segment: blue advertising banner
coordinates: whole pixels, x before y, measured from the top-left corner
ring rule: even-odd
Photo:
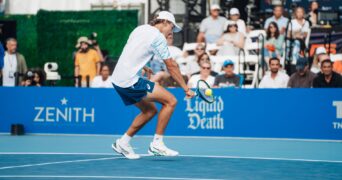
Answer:
[[[214,89],[216,102],[208,104],[201,100],[196,98],[190,100],[185,98],[182,89],[168,89],[178,98],[178,104],[167,129],[166,134],[180,136],[219,136],[242,137],[281,138],[333,139],[342,140],[342,89],[219,89]],[[113,89],[67,88],[58,87],[30,88],[19,87],[11,88],[0,87],[0,132],[9,133],[11,124],[23,124],[27,133],[56,133],[79,134],[122,134],[129,126],[133,119],[139,112],[134,106],[124,106],[120,98]],[[140,131],[140,135],[153,135],[157,119],[155,118]]]

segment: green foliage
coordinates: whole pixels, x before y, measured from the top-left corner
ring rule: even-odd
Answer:
[[[128,10],[118,11],[115,10],[111,11],[90,11],[68,12],[39,11],[37,16],[10,16],[4,18],[17,20],[17,29],[18,43],[21,45],[19,51],[26,57],[29,67],[43,67],[45,62],[58,62],[59,68],[59,73],[63,76],[73,76],[74,72],[74,68],[73,53],[74,53],[77,40],[80,36],[88,36],[93,32],[97,32],[98,36],[97,39],[102,50],[108,50],[111,57],[118,57],[120,54],[127,40],[130,33],[138,24],[138,12],[134,10]],[[73,80],[63,80],[58,83],[58,85],[68,86],[73,85]]]

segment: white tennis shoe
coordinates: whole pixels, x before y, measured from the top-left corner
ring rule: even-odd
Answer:
[[[166,147],[164,143],[163,142],[157,143],[151,142],[150,146],[148,150],[148,154],[156,156],[178,156],[179,154],[179,152],[172,150]]]
[[[114,150],[118,153],[123,155],[124,156],[128,159],[139,159],[140,157],[140,155],[136,154],[133,149],[130,145],[129,143],[124,143],[119,140],[121,139],[117,139],[115,143],[112,144],[112,146],[113,150]]]

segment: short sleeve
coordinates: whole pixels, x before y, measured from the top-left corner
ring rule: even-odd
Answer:
[[[93,59],[95,63],[98,63],[100,61],[100,57],[98,53],[96,53],[98,52],[94,50],[93,53],[93,57],[94,55]]]
[[[207,31],[207,27],[206,23],[207,25],[206,20],[205,18],[204,20],[201,21],[203,22],[201,22],[199,31],[202,32],[206,32]]]
[[[303,32],[308,33],[310,28],[308,20],[307,22],[306,20],[302,30]]]
[[[168,46],[167,45],[166,38],[161,34],[159,34],[152,43],[152,50],[155,55],[159,58],[163,60],[170,59],[171,57]]]
[[[75,66],[79,66],[79,57],[76,52],[75,59]]]

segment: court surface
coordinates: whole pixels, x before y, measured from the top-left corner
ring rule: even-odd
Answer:
[[[326,141],[283,139],[227,138],[219,137],[165,137],[166,145],[180,152],[182,156],[176,157],[153,157],[146,155],[148,146],[152,138],[151,136],[138,136],[133,139],[132,144],[137,153],[144,154],[140,160],[128,160],[112,151],[111,144],[118,136],[62,135],[32,135],[18,136],[0,135],[0,179],[92,179],[162,179],[177,180],[200,179],[210,179],[214,180],[221,179],[342,179],[342,141]]]

